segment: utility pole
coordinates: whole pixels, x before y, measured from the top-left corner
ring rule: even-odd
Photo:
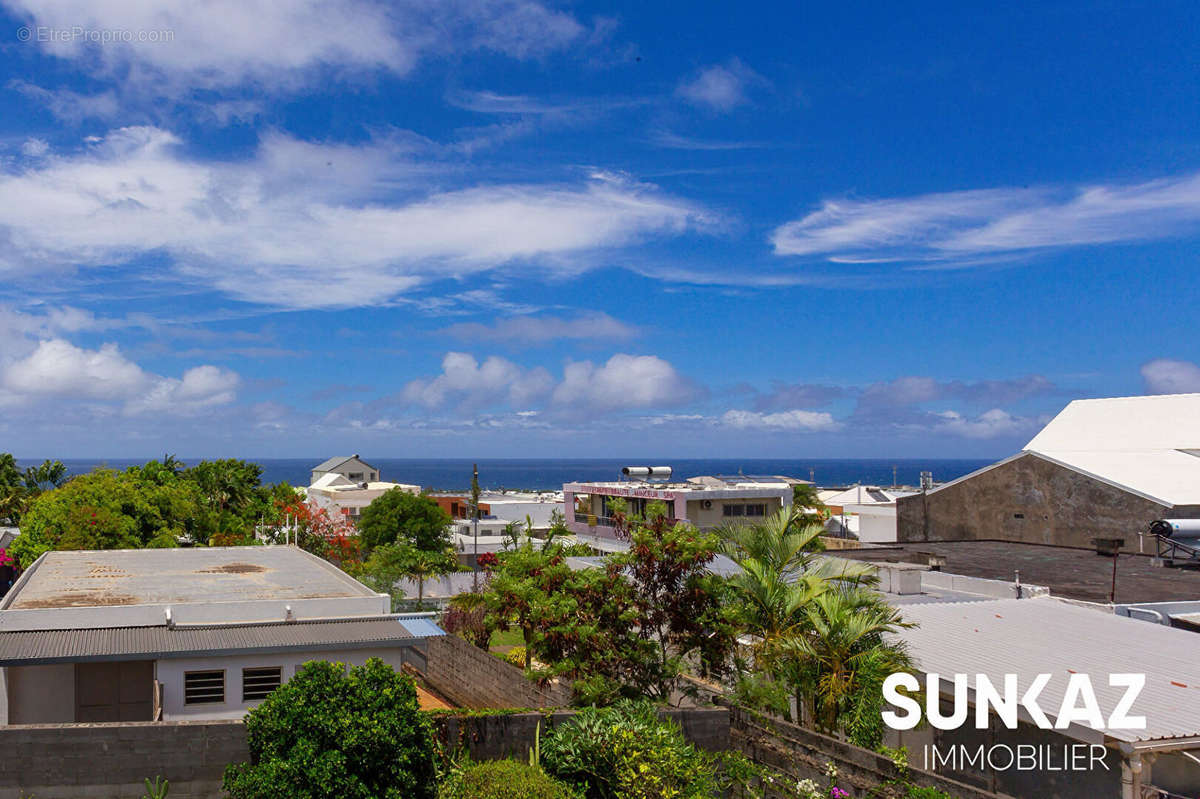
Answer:
[[[473,576],[473,590],[477,593],[479,589],[478,580],[479,567],[478,566],[478,532],[479,510],[479,492],[478,473],[477,462],[473,466],[473,475],[471,489],[471,502],[473,521],[474,555]]]

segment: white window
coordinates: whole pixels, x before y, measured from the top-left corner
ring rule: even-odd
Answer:
[[[225,703],[224,693],[225,675],[224,670],[209,670],[184,672],[184,705],[201,704]]]
[[[252,701],[266,698],[271,692],[281,685],[282,667],[269,667],[247,668],[242,670],[242,701]]]

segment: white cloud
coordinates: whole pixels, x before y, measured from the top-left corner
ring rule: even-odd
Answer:
[[[721,418],[724,425],[739,429],[753,429],[783,431],[828,431],[840,429],[841,425],[830,413],[801,410],[792,410],[768,413],[740,410],[729,410]]]
[[[777,255],[827,256],[831,261],[860,262],[924,261],[936,262],[1013,257],[1024,252],[1047,248],[1150,240],[1190,233],[1200,229],[1200,173],[1127,185],[1111,184],[1053,188],[1012,188],[964,191],[877,200],[827,200],[818,211],[777,228],[771,237]]]
[[[127,413],[136,414],[149,411],[161,413],[189,413],[209,407],[232,403],[236,398],[236,390],[241,380],[235,372],[210,365],[201,365],[185,371],[181,378],[159,378],[153,381],[149,389],[143,395],[130,400],[126,407]]]
[[[548,394],[553,385],[553,379],[547,371],[539,367],[528,370],[506,359],[496,356],[487,357],[481,365],[472,355],[451,351],[443,358],[441,374],[430,380],[413,380],[404,387],[400,395],[406,402],[418,404],[431,409],[443,409],[450,403],[468,407],[481,407],[505,403],[517,406],[523,406]]]
[[[487,185],[428,194],[430,167],[413,158],[414,142],[396,138],[360,146],[314,144],[279,135],[266,137],[252,161],[209,163],[183,157],[177,137],[157,127],[118,129],[75,155],[49,155],[21,172],[0,175],[0,272],[31,273],[56,265],[86,267],[111,266],[151,253],[166,253],[179,275],[242,300],[292,308],[349,307],[382,303],[430,278],[457,277],[521,261],[568,274],[586,268],[585,255],[655,235],[673,235],[708,221],[697,207],[622,177],[598,172],[574,184]]]
[[[2,0],[5,6],[32,25],[68,32],[75,28],[132,39],[99,43],[68,36],[50,41],[33,40],[48,53],[91,69],[109,71],[163,93],[190,86],[221,87],[252,81],[282,87],[314,81],[321,67],[332,67],[340,72],[384,70],[405,75],[423,54],[485,49],[524,59],[568,46],[586,31],[571,15],[528,0],[409,0],[395,4],[374,0],[201,0],[185,3],[149,3],[114,0]]]
[[[974,439],[989,439],[1031,431],[1037,425],[1034,419],[1013,415],[1001,409],[991,409],[972,419],[954,411],[947,411],[935,414],[942,420],[935,428],[935,432],[944,432]]]
[[[87,350],[79,348],[62,339],[54,339],[41,342],[29,356],[8,365],[4,372],[3,386],[15,394],[30,396],[69,396],[87,399],[126,399],[142,391],[150,381],[149,376],[136,364],[126,359],[115,344],[105,344],[97,350]]]
[[[8,82],[7,86],[37,101],[47,108],[57,118],[68,123],[77,124],[86,119],[112,120],[121,112],[121,104],[115,91],[107,90],[93,94],[83,94],[64,88],[48,89],[17,79]]]
[[[589,361],[571,362],[565,368],[562,382],[555,388],[552,398],[553,404],[563,408],[600,410],[600,411],[680,405],[696,398],[699,392],[694,384],[679,373],[672,364],[656,356],[636,356],[622,353],[614,355],[600,367]]]
[[[6,363],[0,371],[0,399],[6,405],[26,404],[41,400],[90,401],[121,404],[122,412],[131,415],[152,411],[177,414],[233,402],[239,379],[235,373],[209,365],[200,366],[187,370],[181,378],[163,377],[149,373],[123,355],[115,344],[107,343],[95,350],[80,348],[63,339],[55,338],[39,342],[31,353]]]
[[[725,64],[710,66],[701,70],[695,77],[680,84],[676,91],[678,95],[690,103],[720,112],[727,112],[750,101],[747,95],[748,89],[755,85],[765,83],[764,79],[735,57]]]
[[[1162,358],[1150,361],[1143,365],[1140,370],[1148,392],[1154,394],[1195,393],[1200,391],[1200,366],[1192,362]]]
[[[637,328],[620,321],[603,312],[592,312],[569,318],[550,316],[519,316],[501,320],[490,326],[478,323],[459,323],[439,332],[464,341],[487,341],[532,344],[544,344],[559,340],[625,341],[632,338],[638,334]]]
[[[29,138],[22,144],[21,151],[23,155],[32,158],[36,158],[45,155],[49,150],[49,144],[45,140],[37,138]]]

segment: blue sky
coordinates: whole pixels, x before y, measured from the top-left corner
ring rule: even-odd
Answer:
[[[166,3],[0,0],[0,448],[28,457],[180,455],[302,456],[345,450],[397,457],[995,457],[1016,451],[1071,398],[1200,390],[1196,265],[1200,218],[1200,114],[1195,2],[1037,2],[982,10],[960,3],[754,4],[541,3],[530,0],[326,0]]]

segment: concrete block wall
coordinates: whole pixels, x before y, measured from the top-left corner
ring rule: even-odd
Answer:
[[[574,716],[575,710],[546,711],[476,716],[457,716],[439,713],[432,715],[437,736],[448,749],[469,752],[472,761],[509,758],[526,759],[539,734],[545,736],[550,730]],[[711,751],[724,751],[730,746],[730,715],[727,708],[670,708],[659,710],[659,718],[669,718],[677,723],[688,740],[699,748]]]
[[[900,775],[890,759],[876,752],[841,741],[802,727],[762,716],[737,706],[730,706],[730,745],[757,763],[798,779],[813,779],[820,785],[825,785],[827,764],[832,763],[838,768],[838,786],[851,789],[853,794],[871,790]],[[912,784],[938,789],[958,799],[1006,799],[1005,795],[990,792],[926,771],[910,768],[906,777]]]
[[[0,726],[0,799],[31,797],[38,799],[130,799],[144,796],[144,779],[161,776],[169,781],[170,799],[210,799],[221,795],[221,779],[226,765],[249,759],[244,725],[239,721],[192,721],[184,722],[130,722],[115,724],[75,724]]]
[[[527,678],[522,670],[454,635],[426,638],[426,666],[423,676],[433,688],[459,706],[478,709],[493,708],[544,708],[569,706],[572,696],[571,687],[556,683],[540,686]]]

